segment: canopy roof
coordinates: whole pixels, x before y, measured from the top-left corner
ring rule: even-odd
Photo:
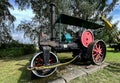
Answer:
[[[70,16],[63,14],[59,14],[61,15],[57,18],[56,23],[59,23],[71,25],[82,27],[89,29],[96,29],[104,27],[105,26],[100,25],[96,23],[91,22],[86,20],[81,19],[76,17]]]

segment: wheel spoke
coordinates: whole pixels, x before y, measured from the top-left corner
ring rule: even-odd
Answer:
[[[101,49],[100,43],[98,46],[99,49]]]
[[[106,52],[105,54],[106,51],[106,47],[103,41],[97,41],[93,43],[92,43],[91,47],[92,51],[91,49],[92,53],[92,59],[95,64],[99,64],[103,62],[105,57]]]
[[[101,55],[101,51],[102,53],[100,44],[98,44],[96,45],[97,49],[97,55],[95,59],[96,62],[99,62],[102,56]]]
[[[54,62],[54,59],[50,59],[49,62],[51,64],[55,63]]]
[[[38,67],[43,65],[43,59],[40,57],[39,57],[35,59],[35,66]]]
[[[44,61],[43,52],[42,52],[39,54],[35,55],[35,58],[34,56],[31,62],[31,67],[39,67],[44,65]],[[41,77],[46,77],[50,75],[55,72],[56,68],[57,67],[48,69],[38,70],[32,70],[32,71],[36,76]],[[49,63],[50,64],[57,63],[58,61],[58,60],[55,54],[51,52],[50,54]]]
[[[99,61],[100,61],[102,57],[101,58],[100,54],[98,54],[95,59],[97,63]]]
[[[97,52],[97,49],[93,49],[93,52]]]

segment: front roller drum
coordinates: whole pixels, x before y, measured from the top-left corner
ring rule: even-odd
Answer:
[[[33,67],[38,67],[46,65],[44,63],[44,57],[43,52],[39,52],[41,53],[38,53],[32,58],[30,66]],[[57,67],[48,69],[38,70],[32,70],[33,74],[34,74],[39,77],[45,77],[49,76],[55,72],[56,68]],[[56,55],[52,52],[50,52],[49,65],[51,65],[58,62],[58,59]]]
[[[95,41],[91,43],[88,47],[88,54],[90,57],[91,62],[92,60],[92,63],[99,65],[103,63],[105,59],[106,55],[106,47],[105,43],[101,40],[97,40],[99,41]]]

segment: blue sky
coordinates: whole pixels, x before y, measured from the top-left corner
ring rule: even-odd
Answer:
[[[10,9],[9,9],[11,13],[12,14],[16,17],[16,21],[15,22],[14,21],[15,27],[19,24],[20,24],[21,21],[28,21],[32,20],[33,16],[34,18],[34,13],[33,12],[30,8],[22,11],[20,10],[18,10],[18,8],[16,4],[14,2],[14,0],[9,0],[12,5],[13,3],[14,7],[14,10]],[[12,34],[12,35],[15,40],[19,40],[21,42],[26,43],[30,43],[30,42],[29,38],[24,38],[23,34],[24,36],[24,34],[25,33],[21,32],[14,31]],[[113,16],[112,24],[113,23],[117,21],[120,20],[120,5],[117,5],[113,11],[114,12],[112,12],[109,14]],[[108,3],[111,3],[112,0],[109,0]],[[118,25],[120,31],[120,22]],[[120,0],[119,1],[118,3],[120,4]]]
[[[118,4],[110,14],[112,17],[113,15],[113,20],[112,21],[113,23],[119,20],[120,20],[120,0],[118,2],[119,6]],[[120,22],[118,25],[119,31],[120,29]],[[110,1],[111,1],[112,0],[110,0]]]
[[[16,17],[16,21],[14,22],[15,28],[16,30],[17,25],[21,23],[21,21],[31,21],[34,16],[34,15],[31,9],[27,9],[23,11],[19,10],[16,8],[13,10],[11,10],[11,13]],[[19,32],[15,30],[12,35],[15,40],[18,40],[23,43],[30,43],[30,42],[29,38],[24,38],[24,33],[21,31]]]
[[[18,25],[19,23],[20,25],[21,21],[31,21],[34,16],[34,14],[32,10],[30,8],[25,10],[19,10],[18,7],[14,2],[14,0],[9,0],[9,1],[13,6],[14,4],[14,11],[13,9],[9,9],[12,15],[14,15],[16,17],[16,21],[14,22],[15,28],[16,30],[16,28]],[[19,32],[15,30],[11,33],[13,34],[12,35],[13,39],[20,41],[18,42],[26,43],[30,43],[30,39],[28,38],[24,38],[24,34],[23,31],[19,31]]]

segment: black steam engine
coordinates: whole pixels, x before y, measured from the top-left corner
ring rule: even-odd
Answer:
[[[36,76],[41,77],[46,77],[54,73],[57,67],[62,65],[65,63],[59,63],[59,61],[57,57],[57,53],[62,52],[72,52],[73,54],[73,60],[80,61],[89,61],[94,64],[100,65],[104,61],[106,54],[106,46],[104,42],[105,41],[99,40],[94,40],[94,35],[90,29],[95,29],[102,28],[103,26],[92,22],[71,16],[70,16],[63,14],[59,15],[59,16],[55,21],[55,6],[52,2],[52,4],[50,4],[51,10],[51,38],[49,40],[41,41],[40,44],[41,51],[35,55],[32,59],[30,63],[30,67],[28,69],[32,71]],[[59,39],[57,39],[55,33],[56,35],[56,30],[55,25],[58,23],[69,25],[71,25],[79,27],[85,28],[85,30],[80,32],[78,31],[74,37],[69,33],[66,33],[68,32],[62,34],[62,32],[60,32]],[[67,64],[70,62],[66,63]]]

